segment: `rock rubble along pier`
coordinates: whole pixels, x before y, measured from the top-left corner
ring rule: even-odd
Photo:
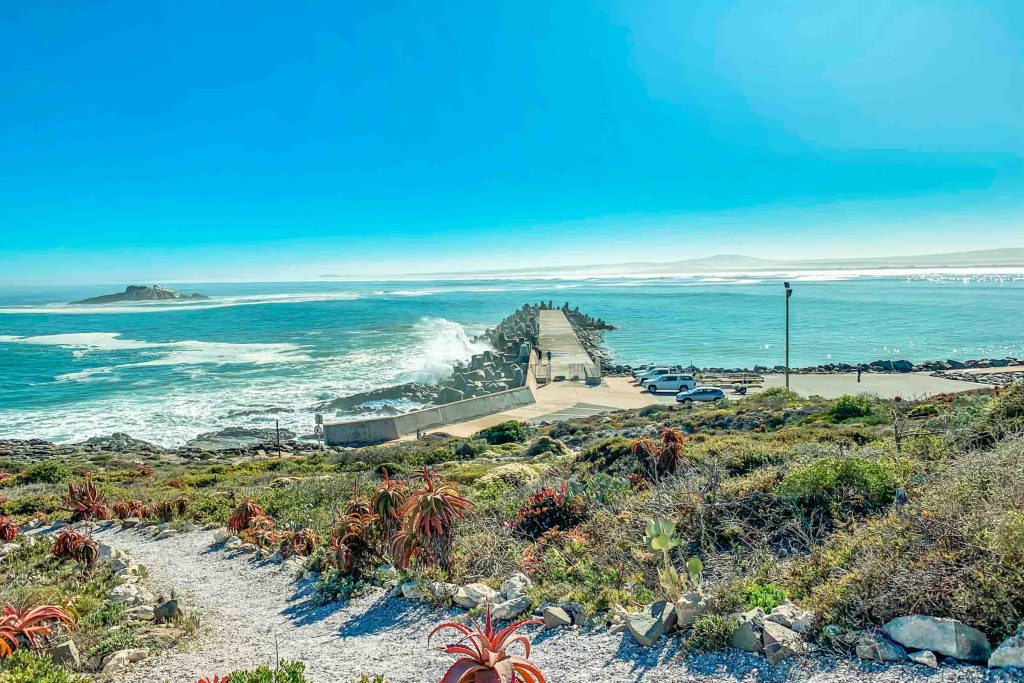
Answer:
[[[359,445],[393,440],[410,433],[476,418],[534,403],[538,364],[543,363],[546,377],[600,377],[599,369],[605,356],[601,343],[601,331],[612,328],[604,322],[581,313],[567,304],[559,308],[548,302],[525,305],[473,340],[485,342],[494,348],[472,356],[466,363],[455,363],[450,377],[435,385],[402,385],[320,404],[317,409],[349,411],[363,403],[384,397],[402,397],[404,388],[413,389],[420,398],[426,393],[432,394],[429,404],[420,410],[362,420],[329,423],[323,428],[327,445]],[[591,355],[587,348],[593,349],[598,359]],[[551,362],[545,357],[551,351]]]

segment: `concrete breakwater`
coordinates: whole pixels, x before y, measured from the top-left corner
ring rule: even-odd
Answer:
[[[579,359],[589,366],[608,358],[601,343],[601,332],[612,326],[569,307],[568,302],[558,309],[550,302],[536,304],[526,304],[473,341],[484,341],[494,349],[472,356],[468,362],[455,364],[450,377],[437,385],[437,391],[429,405],[411,412],[362,420],[328,423],[324,427],[324,440],[330,445],[361,445],[392,440],[418,431],[469,420],[535,403],[536,368],[545,353],[551,352],[554,357]],[[343,399],[349,408],[358,408],[358,396]],[[551,334],[552,327],[562,332]]]
[[[492,328],[475,337],[473,341],[486,343],[492,349],[473,356],[465,363],[456,363],[449,377],[435,384],[414,382],[377,389],[320,403],[313,407],[317,412],[341,415],[361,414],[383,416],[395,416],[400,412],[388,405],[389,401],[405,400],[425,406],[441,406],[526,386],[529,357],[540,345],[540,312],[560,310],[569,322],[582,347],[591,358],[606,369],[610,368],[610,359],[603,345],[602,332],[615,328],[602,320],[591,316],[566,303],[559,308],[549,301],[525,304]]]

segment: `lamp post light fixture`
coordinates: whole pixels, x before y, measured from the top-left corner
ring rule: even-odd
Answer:
[[[789,336],[789,300],[793,293],[792,289],[789,282],[785,280],[784,284],[785,296],[785,385],[788,390],[790,386],[790,368],[789,349],[790,345]]]

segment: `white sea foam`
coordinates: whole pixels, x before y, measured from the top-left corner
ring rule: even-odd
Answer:
[[[104,381],[117,381],[117,378],[112,375],[114,367],[95,367],[76,372],[67,373],[54,377],[55,381],[60,382],[88,382],[101,380]]]
[[[433,318],[425,317],[416,323],[414,330],[417,339],[415,350],[404,359],[401,366],[402,373],[411,379],[435,382],[449,375],[455,362],[468,360],[472,355],[481,353],[487,350],[494,350],[490,344],[484,341],[473,341],[463,325],[443,318]]]
[[[121,338],[120,333],[108,332],[93,332],[89,333],[72,333],[23,337],[13,336],[0,336],[0,342],[39,345],[57,346],[84,351],[106,351],[151,348],[161,345],[156,343]]]

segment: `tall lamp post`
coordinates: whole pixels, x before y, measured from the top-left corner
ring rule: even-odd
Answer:
[[[790,386],[790,378],[789,341],[789,300],[793,292],[789,282],[785,280],[784,284],[785,296],[785,385],[788,390]]]

